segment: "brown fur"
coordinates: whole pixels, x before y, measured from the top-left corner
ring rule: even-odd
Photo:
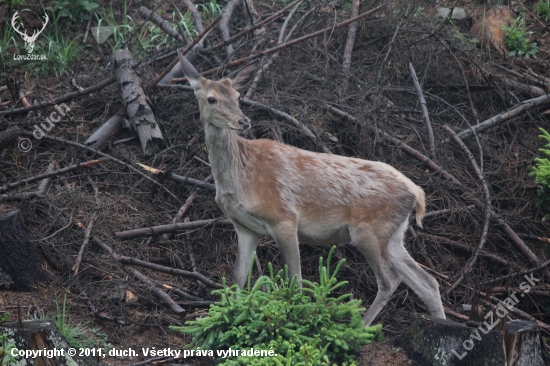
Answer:
[[[246,280],[248,267],[260,235],[271,234],[279,248],[284,263],[288,265],[290,276],[296,275],[299,284],[301,279],[299,243],[322,245],[353,243],[364,256],[376,275],[378,286],[378,295],[364,317],[364,324],[369,325],[392,295],[398,285],[403,281],[417,293],[435,317],[445,318],[436,281],[412,259],[403,246],[403,238],[411,211],[416,207],[416,218],[419,226],[425,211],[425,195],[422,189],[394,168],[383,163],[327,154],[314,153],[269,140],[248,140],[236,135],[250,122],[238,106],[238,93],[233,89],[246,82],[251,70],[246,68],[219,82],[209,81],[205,83],[192,66],[183,60],[182,67],[195,91],[205,129],[205,138],[216,186],[216,201],[235,226],[239,245],[233,273],[234,282],[242,287]],[[216,103],[209,103],[207,98],[216,98]]]

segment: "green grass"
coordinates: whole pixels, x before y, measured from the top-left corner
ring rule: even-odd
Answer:
[[[55,324],[61,333],[67,340],[69,344],[77,348],[86,348],[95,346],[97,342],[88,336],[89,328],[86,326],[79,323],[74,323],[67,318],[66,307],[66,295],[61,308],[56,301],[56,307],[57,315],[55,319]]]
[[[550,22],[550,1],[546,0],[547,1],[541,1],[537,4],[535,9],[537,17],[546,22]]]
[[[0,61],[4,66],[1,71],[8,73],[14,68],[21,69],[29,73],[34,76],[51,75],[58,77],[64,75],[68,75],[72,73],[71,64],[81,55],[82,47],[80,44],[80,37],[71,38],[70,33],[65,31],[66,27],[62,23],[62,18],[58,15],[50,15],[50,22],[43,33],[36,40],[32,55],[45,55],[47,60],[22,61],[13,59],[14,55],[23,55],[27,53],[24,47],[24,42],[19,35],[15,33],[11,27],[6,27],[5,31],[0,37]]]

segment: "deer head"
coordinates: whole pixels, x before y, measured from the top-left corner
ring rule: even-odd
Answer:
[[[209,80],[202,77],[189,61],[178,51],[182,69],[193,89],[199,104],[201,119],[205,125],[210,124],[223,129],[228,129],[238,132],[245,131],[250,128],[250,120],[242,112],[239,107],[239,99],[240,95],[237,90],[246,84],[253,75],[258,62],[254,62],[240,69],[235,71],[226,77],[218,81]]]
[[[24,28],[23,31],[19,30],[19,25],[16,24],[17,20],[20,16],[18,11],[16,11],[12,18],[11,24],[13,28],[17,33],[21,35],[22,38],[25,42],[25,49],[29,55],[33,51],[36,39],[42,33],[49,21],[49,17],[45,13],[44,18],[42,29],[38,30],[33,30],[33,34],[31,36],[27,35],[27,32]],[[34,13],[40,20],[40,17],[30,10],[25,10]]]

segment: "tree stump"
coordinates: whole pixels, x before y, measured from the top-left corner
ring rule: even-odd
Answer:
[[[492,330],[485,335],[476,328],[470,328],[463,324],[448,320],[433,318],[421,315],[410,327],[406,333],[399,340],[399,345],[406,350],[409,357],[423,366],[438,366],[442,365],[451,366],[465,365],[472,366],[501,366],[506,365],[506,358],[503,345],[503,333]],[[478,332],[480,341],[476,337]]]
[[[544,361],[543,345],[535,323],[523,320],[514,320],[507,323],[504,339],[507,358],[508,361],[507,366],[544,366],[548,364]]]
[[[15,355],[16,364],[22,366],[70,366],[78,365],[80,366],[93,365],[94,363],[83,358],[78,357],[78,348],[75,356],[69,356],[71,346],[70,346],[52,321],[48,320],[31,320],[33,321],[13,322],[8,322],[0,325],[0,334],[7,335],[7,340],[6,344],[14,346],[16,350],[7,350],[11,355]],[[21,351],[32,351],[36,351],[33,355],[29,352],[29,356],[23,355],[19,355]]]
[[[28,231],[20,211],[12,206],[0,205],[0,270],[10,277],[13,283],[11,287],[16,290],[27,291],[31,291],[37,286],[38,282],[51,279],[51,275],[43,269],[36,253],[36,248],[28,239]]]
[[[438,366],[442,365],[451,366],[457,365],[480,366],[544,366],[549,358],[545,351],[535,323],[522,320],[516,320],[505,322],[506,317],[499,317],[495,315],[484,318],[484,323],[476,323],[477,327],[473,328],[453,321],[422,316],[418,318],[398,341],[399,345],[406,350],[409,357],[423,366]]]

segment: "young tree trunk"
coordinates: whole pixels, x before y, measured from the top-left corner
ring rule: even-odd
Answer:
[[[26,291],[32,291],[39,282],[53,278],[49,273],[43,270],[37,254],[35,246],[29,242],[27,228],[20,211],[12,206],[0,205],[0,269],[12,278],[13,283],[12,288],[17,290]]]

